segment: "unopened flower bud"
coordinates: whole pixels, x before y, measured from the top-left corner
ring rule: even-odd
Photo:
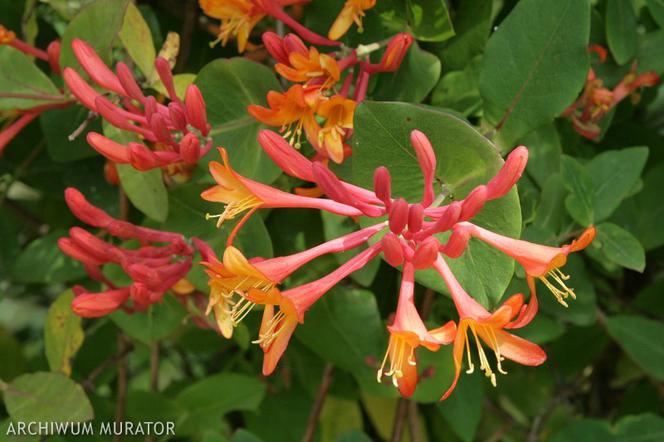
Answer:
[[[462,207],[460,218],[462,221],[470,219],[476,215],[486,203],[488,195],[487,186],[481,185],[471,191],[461,203]]]
[[[434,236],[430,236],[419,244],[414,254],[412,261],[415,269],[426,269],[432,266],[437,258],[440,244]]]
[[[136,81],[133,74],[130,69],[125,63],[119,62],[116,66],[116,70],[117,76],[122,86],[126,92],[128,96],[142,103],[146,100],[146,98],[137,82]]]
[[[200,158],[201,149],[200,148],[200,143],[197,137],[192,133],[187,133],[182,139],[179,144],[180,154],[181,157],[184,162],[192,165],[197,163]]]
[[[510,153],[506,159],[504,164],[499,171],[487,184],[487,199],[494,199],[502,197],[517,183],[525,169],[528,159],[528,152],[527,148],[523,146],[519,146]]]
[[[389,214],[389,224],[390,230],[396,234],[400,234],[405,227],[408,221],[408,217],[409,207],[407,202],[403,198],[399,198],[392,203]]]
[[[423,206],[420,204],[414,204],[409,207],[408,224],[408,228],[410,232],[415,233],[419,231],[422,227],[423,222],[424,210]]]
[[[283,40],[283,44],[286,52],[289,56],[292,53],[299,53],[303,55],[307,55],[309,51],[303,41],[295,34],[290,33],[286,35]],[[286,65],[288,62],[287,58]]]
[[[61,70],[59,62],[61,51],[61,46],[60,42],[56,40],[51,42],[47,47],[48,61],[52,71],[57,74],[61,74]]]
[[[168,106],[169,110],[169,114],[173,125],[177,130],[183,131],[186,129],[187,123],[185,111],[184,106],[179,102],[171,102]]]
[[[127,94],[116,75],[112,72],[91,46],[86,42],[80,39],[74,39],[71,44],[75,56],[82,67],[99,86],[103,88],[121,95]]]
[[[277,34],[273,32],[265,32],[262,36],[262,40],[266,49],[275,60],[279,63],[288,64],[288,54],[284,46],[282,38]]]
[[[388,169],[384,166],[380,166],[375,170],[374,175],[374,191],[377,198],[381,200],[387,206],[389,206],[391,202],[391,177]]]
[[[403,253],[402,246],[398,238],[394,233],[388,231],[381,240],[382,242],[382,251],[385,259],[391,266],[397,267],[403,263],[404,257]]]
[[[210,128],[207,121],[206,104],[198,87],[194,85],[190,85],[187,89],[185,97],[185,104],[187,120],[191,125],[200,131],[203,136],[207,136]]]
[[[82,293],[75,297],[72,303],[72,310],[78,315],[82,317],[92,318],[104,316],[113,312],[122,306],[129,299],[129,289],[123,288],[121,289],[113,290],[97,293]]]
[[[173,76],[170,65],[168,61],[162,57],[157,57],[155,61],[155,67],[158,74],[162,82],[168,93],[170,99],[174,101],[179,101],[178,97],[175,90]]]
[[[394,36],[389,42],[380,62],[381,71],[386,72],[392,72],[397,70],[400,66],[404,57],[413,41],[413,37],[408,33],[403,32]]]

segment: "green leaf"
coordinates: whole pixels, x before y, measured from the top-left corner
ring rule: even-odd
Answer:
[[[650,13],[654,20],[656,21],[660,28],[664,28],[664,0],[646,0],[647,5]]]
[[[241,410],[248,411],[256,411],[265,395],[265,385],[258,378],[232,373],[223,373],[202,379],[186,388],[177,395],[176,402],[185,411],[177,426],[178,434],[190,434],[199,432],[204,428],[211,428],[217,425],[221,417],[228,412]]]
[[[560,166],[562,150],[560,138],[553,124],[546,124],[531,132],[519,140],[519,144],[529,147],[529,154],[527,166],[527,171],[529,175],[537,184],[540,188],[544,187],[546,182],[550,176],[560,171]]]
[[[445,74],[434,90],[431,102],[433,105],[454,110],[467,117],[475,114],[479,112],[482,106],[482,102],[479,92],[479,66],[480,58],[467,65],[465,69],[461,71],[452,71]]]
[[[362,416],[362,412],[357,401],[335,397],[330,395],[326,397],[320,417],[320,422],[321,442],[334,442],[343,434],[353,429],[361,430],[363,425]]]
[[[472,375],[466,375],[462,376],[452,395],[444,401],[439,403],[437,407],[445,420],[456,434],[460,438],[465,442],[471,442],[475,439],[475,435],[481,418],[484,401],[484,384],[486,381],[481,374],[476,374]]]
[[[609,425],[604,421],[592,419],[584,419],[579,421],[569,423],[553,435],[549,440],[551,442],[567,442],[572,441],[595,442],[614,442],[614,436]]]
[[[111,319],[128,335],[141,342],[147,344],[164,339],[170,335],[181,325],[186,313],[182,306],[176,299],[174,294],[166,294],[161,302],[154,304],[145,312],[141,313],[129,314],[122,311],[117,311],[110,315]]]
[[[537,211],[534,222],[534,226],[540,229],[547,230],[554,233],[560,231],[565,215],[564,200],[567,193],[560,173],[554,173],[544,182],[540,198],[540,202]]]
[[[134,206],[146,215],[156,221],[161,222],[165,221],[168,216],[169,207],[168,200],[168,194],[164,184],[161,169],[154,169],[147,171],[138,171],[128,164],[117,164],[117,169],[121,184],[127,196]]]
[[[593,181],[591,176],[585,167],[574,158],[563,154],[561,161],[561,165],[562,179],[565,187],[570,193],[565,200],[565,205],[568,212],[576,222],[583,226],[587,226],[592,224],[594,219],[593,205]]]
[[[648,157],[648,147],[633,147],[620,150],[602,152],[587,163],[586,169],[590,174],[594,183],[594,205],[595,221],[601,221],[609,217],[626,197],[630,195],[637,184]]]
[[[266,105],[266,95],[271,90],[282,90],[272,71],[269,67],[241,58],[215,60],[203,67],[196,78],[196,82],[206,102],[208,119],[212,127],[211,134],[216,146],[225,146],[228,150],[230,161],[234,169],[241,174],[266,183],[272,182],[281,172],[257,143],[257,133],[263,126],[249,114],[246,109],[249,104]],[[219,155],[215,148],[200,164],[207,169],[208,160],[213,159],[217,160]]]
[[[642,272],[645,267],[645,252],[638,240],[632,234],[620,227],[612,223],[602,223],[597,226],[597,236],[596,241],[601,244],[604,255],[611,261],[623,267]]]
[[[111,61],[111,50],[113,42],[122,27],[127,6],[129,0],[98,0],[88,5],[79,12],[69,24],[62,37],[62,48],[60,58],[60,65],[63,69],[67,67],[77,67],[78,63],[71,47],[72,41],[76,38],[84,40],[94,48],[101,58],[107,62]]]
[[[70,162],[99,155],[86,141],[86,133],[89,131],[101,132],[101,125],[98,119],[88,123],[85,131],[77,136],[74,140],[69,140],[69,136],[77,130],[86,120],[89,114],[89,110],[83,106],[73,105],[63,109],[52,109],[41,114],[39,119],[43,133],[47,143],[47,149],[50,156],[55,162]]]
[[[466,0],[461,2],[455,13],[453,22],[456,33],[455,37],[445,42],[437,52],[445,67],[446,71],[454,71],[463,69],[478,55],[482,53],[491,30],[491,19],[493,0]]]
[[[0,66],[10,67],[0,70],[0,110],[25,109],[41,105],[50,104],[64,99],[60,92],[45,73],[40,70],[30,59],[27,55],[8,45],[0,45]]]
[[[623,65],[632,59],[636,53],[637,45],[637,20],[633,5],[631,0],[607,0],[606,9],[606,33],[608,45],[615,60],[619,65]]]
[[[455,116],[432,108],[401,103],[364,102],[356,111],[352,162],[353,182],[367,188],[373,188],[373,171],[379,166],[385,166],[391,171],[393,195],[415,203],[421,199],[423,185],[421,172],[409,139],[412,129],[419,129],[429,137],[437,155],[436,191],[447,190],[451,200],[463,199],[476,185],[487,183],[503,163],[494,145],[467,123]],[[465,289],[480,302],[490,307],[501,297],[511,278],[514,264],[510,258],[478,241],[472,241],[461,259],[450,260],[449,264]],[[493,231],[512,237],[519,237],[521,222],[520,209],[516,190],[501,199],[489,202],[473,221]],[[440,278],[432,270],[415,274],[418,282],[439,291],[447,291]]]
[[[71,364],[72,360],[83,343],[85,335],[81,323],[81,318],[73,313],[71,306],[74,294],[70,289],[60,295],[49,308],[47,317],[44,327],[44,343],[46,356],[51,370],[57,372],[70,376],[72,368]]]
[[[128,5],[122,26],[119,33],[119,37],[128,54],[143,73],[146,79],[152,78],[155,69],[154,64],[156,56],[156,52],[150,29],[138,8],[131,2]]]
[[[660,416],[649,413],[639,415],[622,417],[617,423],[615,428],[616,432],[616,442],[656,442],[664,440],[664,419]]]
[[[17,378],[8,385],[4,392],[5,405],[10,416],[14,421],[35,422],[81,422],[93,419],[94,413],[89,400],[81,387],[62,374],[49,372],[38,372],[23,375]]]
[[[10,334],[6,331],[0,328],[0,358],[3,362],[0,366],[0,379],[6,381],[10,381],[25,371],[26,367],[26,363],[21,344]]]
[[[417,40],[426,41],[444,41],[455,35],[447,8],[444,0],[407,0],[407,18],[412,34]]]
[[[664,244],[664,229],[662,229],[662,220],[664,216],[664,206],[661,202],[664,185],[664,164],[660,163],[648,171],[644,176],[642,189],[638,194],[626,200],[614,214],[615,219],[619,220],[619,224],[634,234],[647,251],[652,250]]]
[[[500,130],[502,138],[507,145],[561,113],[575,99],[584,85],[590,62],[586,50],[589,38],[590,10],[590,0],[521,0],[514,8],[490,38],[485,52],[480,80],[480,92],[484,100],[486,119]]]
[[[64,231],[57,230],[33,241],[25,248],[17,258],[12,268],[12,274],[16,281],[26,283],[44,283],[65,282],[74,280],[83,277],[85,274],[83,267],[79,262],[72,259],[61,252],[57,245],[57,240],[62,237],[68,234]]]
[[[664,334],[664,323],[638,316],[626,315],[618,315],[606,318],[606,323],[609,334],[640,367],[649,374],[660,381],[664,381],[664,342],[662,338]]]
[[[371,292],[364,290],[341,288],[334,288],[315,304],[306,314],[304,324],[297,327],[296,335],[299,340],[326,361],[350,372],[359,380],[371,385],[378,386],[375,377],[375,367],[366,364],[366,358],[371,357],[380,360],[384,351],[386,332],[381,320],[375,298]]]
[[[439,80],[441,69],[440,60],[434,55],[422,49],[415,42],[410,48],[398,71],[380,75],[373,94],[373,99],[384,101],[391,100],[395,101],[420,102],[429,94]]]

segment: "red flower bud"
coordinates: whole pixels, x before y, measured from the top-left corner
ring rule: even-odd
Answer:
[[[408,228],[410,232],[414,233],[418,232],[421,228],[423,223],[424,209],[421,204],[414,204],[409,207],[408,222]]]
[[[176,129],[182,131],[186,130],[187,123],[184,106],[179,102],[171,102],[168,106],[170,118],[173,125]]]
[[[408,33],[403,32],[396,35],[389,42],[380,62],[381,71],[386,72],[392,72],[397,70],[400,66],[404,57],[413,41],[413,37]]]
[[[165,59],[161,57],[157,57],[155,61],[155,67],[158,74],[169,95],[170,99],[174,101],[180,101],[176,93],[174,86],[174,81],[169,62]]]
[[[412,261],[415,269],[426,269],[432,266],[437,258],[440,244],[434,236],[430,236],[419,244],[416,250]]]
[[[79,39],[72,40],[72,48],[75,55],[80,64],[83,68],[97,84],[103,88],[117,93],[121,95],[127,95],[125,91],[116,75],[110,70],[92,47],[84,41]]]
[[[61,52],[61,46],[60,42],[56,40],[51,42],[47,48],[48,60],[52,71],[57,74],[61,74],[61,69],[59,63],[60,56]]]
[[[279,35],[273,32],[265,32],[262,36],[262,40],[266,49],[275,60],[279,63],[288,64],[288,54],[284,46],[283,41]]]
[[[128,95],[130,97],[137,100],[142,103],[146,100],[146,98],[128,66],[120,61],[116,66],[116,70],[117,76],[121,84]]]
[[[389,214],[389,224],[390,230],[396,234],[399,234],[403,231],[408,221],[409,204],[403,198],[399,198],[392,203]]]
[[[65,190],[65,200],[72,213],[80,220],[88,224],[96,227],[105,228],[115,221],[107,213],[89,203],[82,194],[81,192],[74,188],[70,187]]]
[[[462,207],[460,218],[462,221],[470,219],[478,213],[485,204],[488,198],[488,193],[487,186],[481,185],[471,191],[461,203]]]
[[[101,317],[111,313],[121,307],[129,299],[129,289],[124,288],[120,289],[96,293],[82,293],[75,297],[72,303],[72,309],[78,316],[90,318]]]
[[[382,250],[386,261],[391,265],[397,267],[403,263],[404,257],[403,253],[402,246],[397,236],[393,232],[388,232],[383,236],[382,240]]]
[[[95,91],[74,69],[67,67],[64,69],[63,76],[64,80],[67,86],[72,93],[84,106],[93,111],[97,112],[95,101],[100,94]]]
[[[487,197],[489,200],[499,198],[503,196],[517,183],[525,169],[528,159],[528,152],[527,148],[523,146],[519,146],[510,153],[506,159],[504,164],[499,171],[487,184]]]
[[[167,126],[166,117],[159,113],[155,113],[150,120],[150,127],[158,141],[169,144],[173,143],[173,139],[171,134]]]
[[[206,105],[201,93],[197,86],[191,84],[187,89],[185,97],[185,102],[187,121],[194,127],[200,131],[203,136],[207,136],[210,128],[207,120],[206,109]]]
[[[459,258],[466,248],[468,244],[470,237],[470,233],[467,228],[462,225],[458,224],[454,227],[452,234],[445,245],[440,249],[444,254],[452,258]]]
[[[201,155],[200,143],[197,137],[192,133],[188,133],[181,140],[179,145],[180,155],[183,161],[187,163],[192,165],[197,163]]]
[[[309,52],[306,45],[303,42],[297,35],[293,34],[287,34],[283,40],[283,44],[286,52],[289,56],[292,53],[299,53],[303,55],[308,55]],[[285,64],[289,64],[288,57]]]
[[[374,176],[374,191],[377,198],[381,200],[388,207],[391,202],[391,178],[388,168],[381,166],[375,169]]]
[[[125,146],[110,139],[96,132],[89,132],[86,137],[87,141],[95,150],[108,159],[117,163],[125,164],[130,162],[129,152]]]
[[[410,135],[410,141],[416,153],[417,158],[424,177],[424,192],[422,200],[422,205],[427,208],[433,201],[435,196],[433,186],[434,177],[436,166],[436,157],[432,146],[425,134],[418,130],[413,130]]]

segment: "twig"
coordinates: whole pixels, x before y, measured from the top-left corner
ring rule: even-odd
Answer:
[[[319,418],[328,392],[333,378],[334,366],[328,363],[324,368],[321,382],[312,407],[310,413],[305,432],[302,438],[302,442],[311,442],[313,439]]]
[[[408,400],[402,397],[399,400],[397,405],[391,439],[389,440],[392,442],[399,442],[402,440],[403,432],[405,427],[405,423],[408,412]]]
[[[183,72],[190,54],[192,35],[195,27],[198,14],[198,8],[196,3],[192,0],[187,0],[184,7],[184,19],[181,34],[181,38],[180,49],[177,60],[176,65],[174,69],[177,74]]]
[[[151,344],[150,359],[150,390],[153,392],[158,392],[159,388],[159,363],[160,347],[159,342],[154,342]]]
[[[118,363],[121,360],[135,348],[132,343],[128,343],[121,349],[119,349],[118,353],[110,357],[105,360],[91,372],[88,376],[82,383],[83,386],[88,393],[91,393],[95,389],[94,383],[97,377],[98,377],[107,369],[111,366]]]
[[[411,442],[423,442],[423,438],[420,429],[418,414],[418,405],[415,401],[409,400],[408,403],[408,424]]]
[[[72,141],[78,137],[86,129],[89,124],[97,118],[98,114],[94,112],[90,111],[87,116],[85,120],[68,136],[68,141]]]
[[[120,423],[124,421],[126,409],[128,382],[128,367],[125,353],[125,355],[118,359],[118,378],[117,387],[118,389],[116,406],[115,411],[115,422]],[[118,336],[118,347],[121,349],[120,354],[124,351],[125,346],[127,345],[127,341],[124,335],[121,332]],[[121,441],[121,435],[116,435],[113,440],[117,442]]]

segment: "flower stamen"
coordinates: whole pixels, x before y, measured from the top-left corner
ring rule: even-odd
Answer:
[[[558,268],[553,268],[544,275],[539,277],[539,278],[555,297],[558,302],[565,307],[569,307],[565,300],[569,297],[576,300],[576,295],[573,288],[568,287],[565,282],[565,281],[569,280],[570,276],[565,274]],[[549,276],[554,282],[548,280]],[[557,283],[558,287],[553,283]]]

